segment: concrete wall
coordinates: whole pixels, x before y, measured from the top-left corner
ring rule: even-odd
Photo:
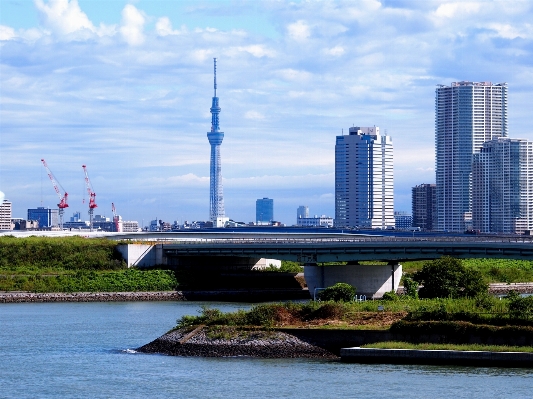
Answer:
[[[117,246],[117,250],[120,252],[128,267],[146,267],[171,264],[177,266],[199,267],[206,266],[218,269],[228,268],[238,270],[243,270],[262,269],[267,268],[271,265],[277,268],[281,268],[281,260],[262,258],[228,257],[221,256],[215,257],[211,257],[193,256],[172,258],[171,262],[165,257],[162,244],[151,245],[147,244],[124,244]]]
[[[304,265],[304,276],[311,295],[312,297],[316,288],[326,288],[340,282],[347,283],[356,287],[356,295],[365,295],[369,298],[378,298],[382,297],[384,293],[392,290],[397,291],[402,274],[402,267],[399,263],[395,265],[350,265],[328,266]],[[393,281],[393,269],[394,271],[394,284]]]
[[[163,249],[162,244],[153,245],[143,244],[125,244],[117,246],[117,250],[120,252],[128,267],[147,267],[166,264],[166,258],[163,257]]]

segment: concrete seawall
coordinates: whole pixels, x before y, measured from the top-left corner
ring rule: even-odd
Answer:
[[[476,351],[436,350],[392,349],[382,349],[353,347],[351,348],[342,348],[340,352],[340,357],[343,362],[365,363],[386,363],[409,364],[436,364],[441,365],[445,364],[456,365],[494,366],[517,367],[533,367],[533,353],[517,352],[498,352]]]

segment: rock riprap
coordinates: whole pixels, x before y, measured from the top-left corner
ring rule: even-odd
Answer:
[[[228,357],[235,357],[239,356],[263,358],[337,358],[334,354],[322,348],[301,340],[293,335],[278,331],[236,329],[228,327],[208,326],[196,328],[192,331],[188,328],[176,329],[137,349],[138,352],[149,353],[157,353],[175,356]]]

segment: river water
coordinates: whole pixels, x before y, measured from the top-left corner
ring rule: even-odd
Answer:
[[[202,304],[193,302],[116,302],[112,303],[54,303],[0,304],[0,398],[240,398],[406,398],[533,398],[533,370],[528,369],[346,364],[335,361],[296,359],[271,360],[244,358],[189,358],[133,353],[133,349],[153,340],[173,327],[176,320],[185,314],[196,314]],[[227,310],[250,307],[246,304],[211,303],[211,306]]]

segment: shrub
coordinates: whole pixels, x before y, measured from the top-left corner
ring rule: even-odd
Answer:
[[[337,283],[332,286],[327,288],[319,294],[319,300],[324,301],[333,301],[340,302],[338,301],[347,302],[352,301],[355,295],[356,289],[352,286],[346,283]]]
[[[446,256],[430,262],[426,262],[421,270],[415,273],[414,280],[419,281],[423,286],[418,293],[421,298],[451,298],[474,297],[488,290],[488,285],[483,279],[480,271],[465,268],[460,260]]]
[[[403,284],[404,288],[404,295],[410,298],[414,298],[414,299],[418,298],[418,289],[419,285],[417,281],[416,281],[410,276],[404,276]]]
[[[382,298],[383,300],[388,301],[395,301],[399,300],[399,297],[395,291],[387,291],[389,292],[385,292]]]
[[[517,319],[530,319],[533,315],[533,296],[521,297],[519,293],[513,290],[506,296],[509,301],[509,313],[510,317]]]

